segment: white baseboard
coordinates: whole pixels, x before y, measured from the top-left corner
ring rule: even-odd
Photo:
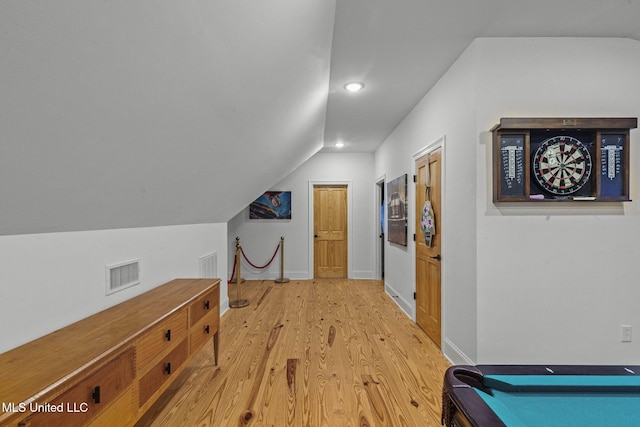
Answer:
[[[242,278],[246,280],[274,280],[280,277],[279,273],[269,272],[260,272],[242,271],[241,274]],[[310,280],[309,272],[305,271],[285,271],[284,276],[292,280]],[[353,271],[350,279],[359,280],[375,280],[375,273],[371,271]]]
[[[358,279],[365,280],[373,280],[377,277],[375,277],[375,272],[369,271],[353,271],[352,274],[352,278],[358,280]]]
[[[452,342],[448,339],[446,337],[443,341],[443,346],[442,351],[445,356],[452,364],[457,365],[474,365],[475,363],[462,351]]]
[[[246,280],[275,280],[280,278],[280,274],[271,272],[261,273],[257,273],[245,272],[241,272],[241,277]],[[285,278],[289,278],[291,280],[309,280],[308,272],[304,271],[305,272],[285,272],[284,275]]]
[[[220,316],[221,316],[227,312],[230,309],[229,304],[229,300],[230,299],[226,298],[220,303]]]
[[[405,299],[387,282],[385,282],[385,291],[400,308],[410,319],[415,320],[413,304]]]

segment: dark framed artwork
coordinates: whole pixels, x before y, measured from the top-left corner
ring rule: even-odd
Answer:
[[[389,242],[407,246],[407,173],[387,183],[388,204],[387,208],[388,216],[388,240]]]
[[[267,191],[250,204],[249,209],[249,219],[291,219],[291,191]]]

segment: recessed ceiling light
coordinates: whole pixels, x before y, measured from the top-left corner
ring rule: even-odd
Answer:
[[[352,82],[345,84],[344,87],[347,91],[352,92],[357,92],[361,91],[364,87],[364,83],[360,82]]]
[[[338,142],[333,145],[338,148],[344,147],[345,143],[344,145],[344,142]]]

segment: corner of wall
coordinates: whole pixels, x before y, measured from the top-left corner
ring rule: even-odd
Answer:
[[[391,298],[410,319],[415,320],[414,305],[404,298],[402,296],[395,288],[385,281],[385,291]]]
[[[468,357],[465,353],[454,344],[449,339],[445,338],[442,344],[442,351],[444,355],[452,364],[457,365],[474,365],[475,363],[472,359]]]

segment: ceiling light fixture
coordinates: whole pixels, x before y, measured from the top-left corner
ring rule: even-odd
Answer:
[[[344,142],[338,142],[334,144],[335,147],[340,148],[344,147],[345,143],[344,145]]]
[[[347,91],[352,92],[357,92],[361,91],[364,87],[364,83],[360,82],[352,82],[345,84],[344,87]]]

